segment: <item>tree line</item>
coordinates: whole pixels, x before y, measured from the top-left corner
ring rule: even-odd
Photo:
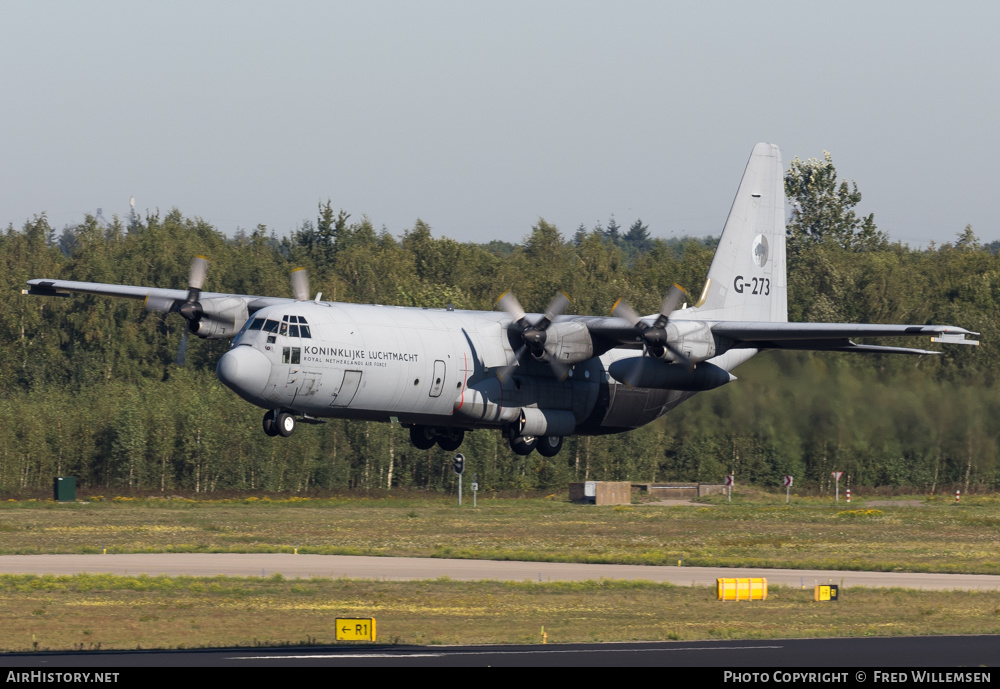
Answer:
[[[420,219],[399,238],[326,202],[292,234],[280,238],[263,226],[228,236],[200,218],[187,218],[178,210],[107,222],[89,215],[78,224],[55,230],[43,214],[0,234],[0,339],[4,352],[0,360],[0,492],[9,494],[49,487],[54,476],[73,476],[90,491],[305,491],[319,489],[454,489],[450,452],[414,450],[399,425],[334,420],[301,429],[289,439],[268,438],[261,432],[259,410],[234,396],[215,379],[214,365],[230,343],[189,338],[185,366],[175,363],[186,323],[178,316],[148,312],[136,301],[79,295],[65,299],[22,296],[26,280],[37,277],[184,288],[193,254],[212,259],[206,290],[291,297],[288,273],[299,265],[309,269],[312,289],[335,301],[490,310],[499,294],[513,288],[527,311],[541,311],[559,290],[573,297],[567,313],[604,314],[622,297],[643,313],[653,313],[675,281],[697,295],[714,252],[714,239],[654,239],[640,219],[625,230],[614,221],[567,236],[541,218],[524,236],[475,245],[437,236]],[[485,490],[556,490],[579,480],[684,481],[718,482],[730,472],[741,482],[777,487],[785,473],[795,476],[795,486],[829,491],[831,470],[844,470],[853,486],[908,486],[921,490],[995,490],[1000,484],[1000,395],[996,392],[1000,259],[967,227],[951,242],[916,250],[889,240],[869,218],[853,216],[860,193],[837,178],[828,155],[824,160],[794,161],[785,182],[793,213],[789,225],[789,319],[801,321],[952,324],[981,332],[982,347],[950,347],[935,357],[767,352],[736,370],[737,382],[696,396],[650,426],[616,436],[568,438],[560,456],[516,458],[498,432],[477,431],[466,436],[467,469]]]

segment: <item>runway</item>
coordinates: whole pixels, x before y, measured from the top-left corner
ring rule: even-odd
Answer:
[[[748,668],[766,668],[754,684],[770,681],[786,686],[814,685],[823,681],[864,684],[868,682],[914,682],[989,683],[1000,654],[996,636],[931,636],[850,638],[633,642],[608,644],[488,645],[476,646],[348,645],[317,647],[217,649],[154,651],[61,652],[40,654],[0,654],[0,668],[36,668],[50,674],[64,667],[113,673],[115,682],[148,681],[149,668],[156,668],[157,677],[189,683],[192,668],[231,667],[223,681],[232,681],[232,672],[254,673],[245,680],[259,683],[266,672],[276,675],[288,668],[341,668],[366,667],[381,669],[417,667],[536,668],[563,667],[575,669],[596,667],[704,667],[700,679],[710,681],[713,676],[720,682],[754,682],[746,673]],[[927,673],[912,668],[962,667],[961,674]],[[824,673],[813,675],[793,674],[795,668],[809,668]],[[287,673],[273,678],[279,682],[287,681]],[[740,680],[728,675],[739,674]]]
[[[338,578],[392,580],[419,580],[446,577],[461,581],[489,580],[550,582],[607,579],[644,580],[687,586],[714,586],[719,577],[765,577],[770,585],[810,587],[818,583],[834,583],[844,587],[896,587],[914,589],[1000,591],[1000,575],[987,575],[817,570],[732,568],[593,564],[358,556],[337,556],[302,554],[160,554],[69,555],[0,555],[0,573],[43,574],[110,573],[119,575],[216,576],[268,576],[279,574],[287,578]]]

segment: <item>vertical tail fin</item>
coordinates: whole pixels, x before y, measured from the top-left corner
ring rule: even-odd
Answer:
[[[720,239],[697,310],[697,318],[708,320],[736,320],[787,322],[787,295],[783,167],[779,147],[761,142],[754,147]]]

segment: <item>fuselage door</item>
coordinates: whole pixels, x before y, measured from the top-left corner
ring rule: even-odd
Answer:
[[[362,371],[352,370],[344,371],[342,382],[338,390],[333,393],[332,400],[329,406],[336,407],[345,407],[349,405],[354,398],[358,390],[362,375]]]
[[[441,360],[436,360],[434,363],[433,376],[431,382],[431,387],[429,393],[429,397],[438,397],[441,395],[444,385],[446,370],[445,362]]]

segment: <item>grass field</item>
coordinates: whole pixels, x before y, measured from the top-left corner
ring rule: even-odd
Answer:
[[[291,552],[295,547],[301,553],[435,557],[664,565],[677,564],[737,567],[764,567],[999,574],[1000,566],[1000,499],[993,497],[966,498],[960,505],[948,499],[909,501],[869,509],[858,496],[849,504],[803,498],[786,507],[783,495],[737,495],[732,505],[723,500],[700,507],[666,507],[649,504],[610,507],[578,506],[556,497],[533,499],[481,499],[475,510],[469,502],[459,509],[454,497],[407,497],[303,499],[244,498],[224,500],[148,499],[117,498],[79,503],[0,501],[0,554],[132,552]]]
[[[921,498],[870,507],[855,495],[852,504],[801,498],[786,507],[783,495],[737,493],[731,506],[723,499],[701,506],[668,507],[651,504],[605,507],[574,505],[553,496],[528,499],[480,499],[478,508],[456,506],[454,497],[397,496],[310,499],[246,497],[221,500],[97,498],[78,503],[0,501],[0,553],[279,552],[481,558],[581,562],[702,565],[979,573],[1000,573],[1000,498],[965,498],[962,503]],[[0,627],[0,650],[206,647],[333,643],[335,616],[376,617],[380,643],[540,643],[543,626],[549,642],[936,634],[1000,634],[1000,594],[993,592],[944,592],[849,588],[836,603],[813,603],[811,590],[772,586],[767,602],[718,603],[713,589],[638,582],[524,583],[433,581],[405,582],[322,579],[75,576],[71,577],[2,575],[0,595],[6,621]]]
[[[592,641],[673,640],[949,634],[1000,634],[1000,596],[991,592],[916,592],[899,589],[849,588],[836,603],[814,603],[811,590],[772,586],[766,602],[717,602],[714,588],[674,586],[644,582],[523,583],[434,581],[396,582],[325,579],[145,577],[78,575],[72,577],[1,575],[0,593],[5,619],[0,628],[0,650],[183,648],[335,643],[334,620],[337,616],[376,618],[379,643],[445,644],[492,643],[541,643],[543,626],[549,643]]]

